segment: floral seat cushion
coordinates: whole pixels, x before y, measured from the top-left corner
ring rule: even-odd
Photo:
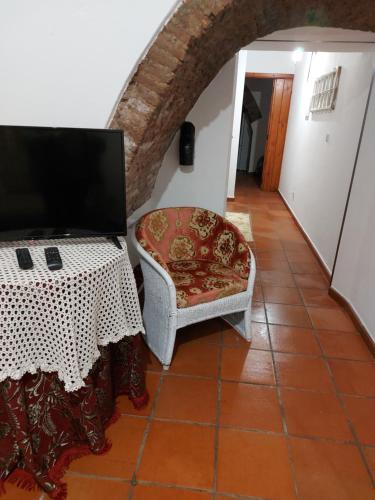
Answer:
[[[201,303],[205,303],[238,293],[247,289],[247,280],[244,279],[231,268],[225,265],[214,261],[202,260],[186,260],[184,261],[176,261],[167,263],[168,271],[172,278],[176,288],[177,308],[183,308],[193,306]]]

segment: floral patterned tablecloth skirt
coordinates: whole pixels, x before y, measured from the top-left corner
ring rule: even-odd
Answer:
[[[100,347],[101,355],[86,379],[84,387],[74,392],[66,392],[56,373],[44,373],[39,371],[35,374],[27,374],[20,380],[8,379],[0,383],[0,493],[4,493],[7,480],[27,489],[31,489],[38,485],[52,498],[65,499],[67,494],[66,487],[60,480],[72,459],[91,453],[100,454],[105,452],[111,447],[105,437],[105,428],[116,419],[116,397],[121,394],[127,394],[137,409],[147,403],[148,397],[145,386],[141,355],[141,336],[137,335],[124,338],[116,344]]]

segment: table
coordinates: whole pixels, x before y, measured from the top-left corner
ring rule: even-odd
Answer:
[[[14,243],[0,243],[0,491],[5,479],[29,489],[37,483],[53,498],[65,498],[66,490],[60,479],[72,458],[88,453],[104,453],[108,448],[104,431],[116,416],[115,399],[118,394],[127,394],[137,408],[147,402],[141,358],[141,339],[138,333],[144,332],[134,277],[127,253],[125,240],[121,242],[124,249],[120,250],[102,237],[76,240],[39,241],[29,246],[34,263],[33,270],[23,271],[18,269]],[[47,269],[44,254],[44,246],[58,246],[64,265],[63,270],[51,272]],[[18,242],[17,247],[26,246],[25,242]]]

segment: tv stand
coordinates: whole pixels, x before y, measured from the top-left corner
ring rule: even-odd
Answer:
[[[122,250],[123,249],[119,240],[117,236],[109,236],[108,239],[110,239],[118,249]]]

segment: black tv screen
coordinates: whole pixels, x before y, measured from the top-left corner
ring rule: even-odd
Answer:
[[[126,235],[125,169],[124,160],[123,133],[118,130],[75,129],[14,126],[0,126],[0,240],[42,239],[68,237],[105,236]]]

